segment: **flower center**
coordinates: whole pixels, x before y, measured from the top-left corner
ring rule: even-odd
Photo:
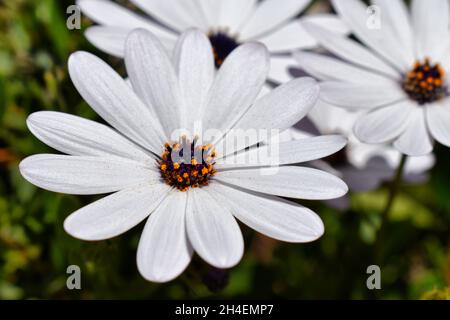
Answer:
[[[161,176],[166,183],[171,186],[176,188],[181,191],[187,191],[190,187],[195,188],[208,185],[210,178],[215,174],[214,165],[215,152],[211,145],[196,146],[196,138],[192,142],[183,136],[179,143],[166,143],[161,158],[158,162]]]
[[[347,146],[339,151],[325,158],[324,158],[330,165],[339,167],[340,166],[346,165],[348,163],[347,150]]]
[[[431,65],[429,60],[427,57],[423,63],[417,61],[411,71],[407,73],[403,80],[402,87],[411,99],[416,101],[421,105],[439,100],[447,95],[447,87],[445,81],[445,72],[440,64]]]
[[[226,58],[235,48],[239,46],[239,44],[236,39],[230,36],[224,32],[219,31],[217,32],[209,32],[208,36],[212,46],[214,55],[215,65],[218,70]]]

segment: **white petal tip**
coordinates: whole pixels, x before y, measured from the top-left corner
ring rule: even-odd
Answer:
[[[314,214],[314,215],[316,219],[314,219],[315,225],[311,227],[311,233],[306,236],[307,237],[303,236],[301,241],[298,241],[298,243],[307,243],[315,241],[323,236],[323,235],[325,231],[325,227],[323,222],[321,218],[315,213]]]
[[[19,171],[24,179],[33,184],[35,184],[33,181],[33,180],[30,175],[30,169],[33,169],[32,163],[33,159],[35,159],[36,156],[31,156],[24,159],[19,163],[18,167]]]
[[[312,242],[317,240],[323,236],[325,230],[323,222],[320,220],[321,222],[314,234],[312,236],[309,242]]]
[[[26,120],[26,124],[30,131],[33,132],[36,128],[40,126],[40,124],[45,124],[45,115],[50,111],[38,111],[40,112],[35,112],[29,115]]]
[[[88,60],[92,60],[93,58],[98,59],[99,59],[92,54],[84,51],[76,51],[70,55],[68,61],[68,65],[69,73],[73,72],[74,70],[80,63],[85,62]]]
[[[156,38],[151,31],[147,30],[143,28],[136,28],[131,31],[128,34],[125,45],[127,47],[131,44],[131,45],[136,42],[143,40],[147,41],[150,40],[152,41],[157,40]]]
[[[259,54],[264,55],[268,65],[269,63],[270,65],[270,54],[268,49],[264,44],[257,42],[249,42],[242,44],[239,48],[242,50],[248,50],[252,52],[253,54],[254,55]]]
[[[340,135],[336,135],[334,136],[336,139],[336,143],[338,150],[339,151],[343,149],[348,143],[348,141],[349,141],[347,137]]]
[[[89,27],[85,30],[84,34],[88,41],[94,44],[96,43],[96,37],[101,30],[106,27],[94,25]]]
[[[109,238],[100,237],[90,234],[86,234],[85,231],[74,223],[74,219],[73,215],[74,214],[70,215],[65,219],[63,224],[63,228],[67,234],[68,234],[74,238],[85,241],[96,241],[105,240]]]
[[[139,265],[139,262],[137,266],[138,270],[142,277],[148,281],[156,283],[164,283],[169,282],[176,279],[178,277],[185,271],[183,269],[181,272],[171,273],[170,270],[148,270],[148,267],[144,267]]]
[[[320,200],[330,200],[340,198],[348,193],[349,189],[347,184],[341,179],[333,175],[335,179],[333,186],[333,188],[330,192],[328,196]]]
[[[394,142],[393,146],[401,153],[407,156],[411,157],[415,157],[426,156],[432,153],[433,151],[433,145],[432,142],[428,148],[424,148],[413,150],[413,148],[408,147],[404,147],[403,144],[398,142],[398,140]]]
[[[209,254],[209,256],[205,256],[205,255],[198,252],[197,253],[203,260],[212,266],[221,269],[229,269],[234,267],[239,263],[243,256],[244,250],[244,248],[242,244],[242,247],[236,249],[236,252],[233,252],[234,256],[231,254],[224,254],[220,256],[216,256],[214,257]],[[243,241],[241,243],[243,244]]]
[[[339,198],[347,194],[349,190],[348,187],[348,186],[343,180],[339,179],[341,182],[341,189],[338,194],[340,194],[335,198]]]

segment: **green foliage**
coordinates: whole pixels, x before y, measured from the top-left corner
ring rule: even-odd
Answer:
[[[313,299],[319,298],[358,299],[371,298],[394,299],[449,299],[450,265],[449,229],[450,221],[450,180],[448,167],[450,152],[444,148],[437,148],[438,163],[432,172],[430,181],[421,185],[404,187],[394,206],[390,217],[384,249],[385,259],[382,265],[382,290],[376,292],[366,289],[366,268],[373,263],[373,246],[380,223],[380,213],[387,197],[387,187],[372,193],[352,195],[352,208],[344,213],[332,210],[319,203],[308,203],[323,218],[326,228],[325,235],[318,241],[308,244],[285,244],[268,239],[242,226],[246,242],[246,253],[240,264],[230,271],[229,284],[221,291],[212,293],[201,280],[210,269],[197,256],[186,272],[179,279],[167,284],[155,284],[145,281],[138,273],[135,262],[136,248],[143,225],[138,226],[126,234],[111,240],[98,242],[83,242],[70,237],[63,230],[63,221],[67,215],[97,198],[70,196],[48,192],[35,188],[21,177],[17,168],[19,161],[28,155],[52,151],[33,137],[26,128],[26,115],[39,110],[58,110],[97,120],[95,113],[83,102],[68,78],[66,64],[69,54],[76,50],[87,50],[95,53],[120,70],[121,62],[102,54],[87,43],[81,30],[69,31],[65,25],[65,9],[74,2],[66,0],[3,0],[0,4],[0,286],[0,299],[47,298],[63,299],[114,298],[132,299],[155,298],[290,298]],[[74,263],[82,268],[82,290],[67,290],[66,285],[66,268]]]

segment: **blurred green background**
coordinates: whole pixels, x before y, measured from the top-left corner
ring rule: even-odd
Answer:
[[[66,63],[71,51],[86,50],[95,53],[119,70],[123,70],[122,62],[101,53],[86,42],[82,30],[69,31],[66,27],[66,9],[74,1],[50,0],[1,0],[0,5],[0,294],[0,299],[42,298],[46,299],[165,298],[280,298],[303,299],[442,299],[450,298],[450,231],[450,150],[440,147],[436,149],[437,163],[427,184],[403,187],[389,218],[386,241],[383,241],[382,290],[369,291],[366,286],[366,268],[373,263],[373,244],[387,194],[386,186],[376,192],[352,195],[352,208],[345,212],[337,212],[317,202],[307,203],[323,218],[326,228],[325,235],[315,243],[295,245],[276,242],[242,226],[246,243],[246,253],[240,264],[228,272],[213,270],[196,257],[186,272],[177,280],[167,284],[155,284],[145,281],[138,273],[135,261],[136,249],[143,224],[115,239],[98,242],[83,242],[70,237],[64,232],[62,224],[66,216],[96,198],[58,194],[38,189],[25,181],[18,172],[18,162],[28,155],[52,151],[32,136],[25,123],[28,114],[41,110],[53,110],[66,112],[97,120],[97,116],[81,99],[68,77]],[[74,264],[80,266],[82,271],[82,290],[67,290],[66,285],[66,267]],[[83,19],[83,27],[90,23]]]

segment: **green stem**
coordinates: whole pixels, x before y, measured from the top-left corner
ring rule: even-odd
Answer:
[[[401,159],[394,178],[390,185],[388,199],[384,209],[381,214],[381,222],[380,227],[377,233],[375,245],[375,258],[378,265],[381,265],[382,261],[382,249],[384,238],[385,240],[386,227],[388,223],[389,214],[391,210],[395,200],[400,188],[407,157],[406,155],[402,155]]]

